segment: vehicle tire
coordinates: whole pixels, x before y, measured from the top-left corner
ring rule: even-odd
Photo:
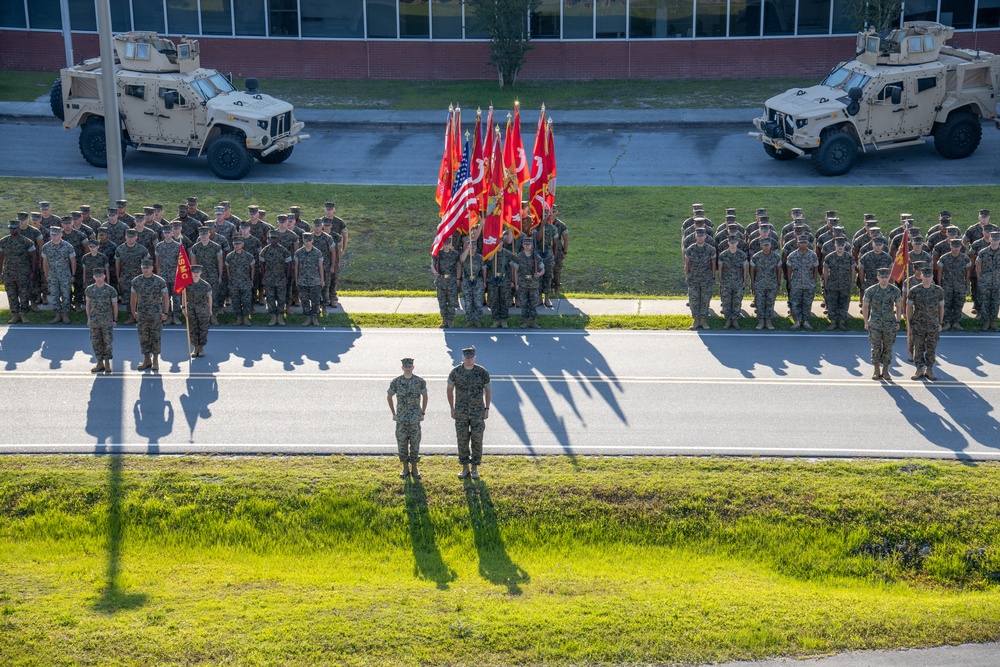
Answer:
[[[213,141],[207,152],[207,158],[210,168],[217,177],[227,180],[240,180],[250,172],[253,162],[250,154],[247,150],[243,141],[231,134],[224,134]]]
[[[767,143],[763,144],[765,152],[772,158],[779,161],[788,161],[796,158],[799,156],[795,152],[788,150],[778,149]]]
[[[96,167],[107,168],[107,145],[103,118],[93,117],[86,124],[82,126],[79,141],[80,152],[88,163]],[[122,155],[124,159],[127,149],[126,141],[123,136],[121,144]]]
[[[968,157],[977,149],[982,137],[982,128],[979,118],[974,114],[966,112],[958,112],[950,115],[947,120],[936,129],[934,134],[936,150],[944,157],[950,159],[959,159]]]
[[[294,146],[291,146],[285,149],[271,153],[265,156],[258,153],[257,158],[261,163],[268,164],[279,164],[287,160],[293,152]]]
[[[826,132],[822,135],[820,146],[812,152],[812,161],[817,171],[821,174],[827,176],[843,175],[851,169],[857,157],[858,144],[852,135],[842,130],[832,130]]]
[[[50,94],[50,105],[53,116],[61,120],[65,120],[65,114],[62,90],[62,82],[60,77],[55,80],[52,86]]]

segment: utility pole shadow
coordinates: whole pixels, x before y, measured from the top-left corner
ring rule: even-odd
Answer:
[[[110,454],[108,458],[108,471],[107,556],[106,581],[99,598],[93,606],[97,611],[112,614],[118,611],[136,609],[146,603],[147,595],[142,593],[128,593],[122,590],[119,584],[120,565],[124,525],[122,507],[125,492],[122,477],[123,456],[119,454]]]

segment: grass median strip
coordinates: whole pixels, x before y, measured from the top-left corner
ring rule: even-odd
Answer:
[[[422,484],[400,482],[394,459],[359,457],[11,457],[0,468],[0,616],[0,663],[13,666],[69,664],[439,665],[671,663],[823,654],[842,650],[920,646],[993,639],[1000,630],[1000,551],[1000,465],[951,462],[808,461],[686,458],[489,458],[482,483],[460,483],[453,457],[424,458]]]

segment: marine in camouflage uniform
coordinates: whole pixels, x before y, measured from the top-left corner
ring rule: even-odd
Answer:
[[[199,231],[199,239],[197,243],[193,244],[190,250],[192,264],[197,264],[203,266],[203,279],[212,286],[213,292],[218,297],[213,300],[213,313],[211,317],[211,324],[217,325],[216,313],[222,308],[223,296],[222,298],[220,265],[224,254],[221,246],[217,243],[210,240],[210,228],[202,227]]]
[[[720,292],[722,303],[721,308],[726,321],[724,328],[740,329],[739,321],[742,305],[742,300],[746,285],[746,277],[749,264],[746,253],[738,248],[739,239],[734,236],[727,240],[727,248],[719,254],[718,263],[720,278]]]
[[[317,219],[313,221],[313,246],[319,250],[323,255],[325,262],[324,261],[323,281],[320,305],[320,315],[325,314],[324,308],[329,306],[329,292],[331,279],[332,269],[335,259],[334,247],[338,247],[338,241],[331,235],[323,231],[322,219]]]
[[[976,261],[976,269],[978,276],[981,302],[980,315],[983,322],[982,331],[990,330],[997,331],[997,320],[1000,309],[1000,231],[990,231],[990,245],[979,252]]]
[[[480,252],[474,252],[469,260],[470,244],[466,241],[466,246],[460,257],[460,269],[463,274],[463,290],[465,298],[465,311],[467,326],[474,328],[481,327],[485,289],[485,269]]]
[[[539,328],[537,321],[537,308],[541,275],[535,275],[540,272],[544,273],[544,264],[541,259],[534,251],[533,240],[529,234],[522,234],[522,242],[521,251],[516,254],[514,265],[514,283],[518,298],[518,304],[521,310],[522,328]]]
[[[292,259],[291,253],[278,242],[278,235],[275,230],[269,233],[269,242],[260,252],[262,283],[265,295],[266,306],[271,316],[269,326],[279,325],[285,326],[284,317],[286,306],[286,287]]]
[[[808,247],[809,241],[806,237],[800,236],[797,240],[798,249],[788,255],[786,262],[789,270],[789,306],[794,322],[791,329],[796,330],[800,328],[813,330],[809,320],[812,314],[812,306],[815,294],[816,284],[816,270],[819,264],[818,258],[815,252]]]
[[[126,237],[126,242],[116,248],[115,255],[117,282],[120,287],[125,289],[119,289],[120,300],[124,300],[131,290],[132,280],[141,273],[141,262],[149,256],[144,246],[135,243],[136,235],[135,230],[128,230]],[[126,324],[135,323],[131,310]]]
[[[337,256],[337,261],[333,267],[330,277],[330,305],[336,306],[338,302],[337,290],[342,267],[342,259],[347,247],[349,237],[346,222],[337,216],[335,202],[325,202],[325,214],[323,219],[325,232],[327,223],[330,228],[329,232],[335,239],[340,238]]]
[[[241,237],[236,237],[234,241],[234,251],[227,256],[225,260],[228,276],[229,294],[236,320],[235,325],[252,326],[251,318],[253,313],[253,277],[255,270],[255,256],[245,250],[245,240]]]
[[[773,329],[774,305],[779,284],[779,275],[781,267],[781,257],[772,247],[772,240],[767,237],[760,238],[761,250],[754,254],[750,261],[754,302],[758,320],[756,329]]]
[[[36,270],[36,244],[21,234],[19,222],[12,221],[8,224],[9,234],[0,240],[0,276],[5,284],[11,313],[10,324],[20,321],[27,323],[27,313],[30,309],[31,293],[31,276]]]
[[[88,286],[85,291],[85,299],[90,337],[97,364],[90,371],[96,373],[101,371],[112,372],[112,368],[114,328],[117,318],[118,304],[118,294],[116,290],[105,282],[107,270],[103,267],[94,268],[95,283]]]
[[[144,356],[144,361],[137,367],[140,371],[149,368],[158,371],[158,358],[160,353],[163,323],[167,316],[169,305],[166,282],[152,272],[154,262],[149,258],[142,260],[141,266],[142,274],[134,278],[131,283],[131,310],[136,320],[140,349]]]
[[[711,298],[714,288],[716,265],[716,249],[707,243],[707,231],[703,228],[698,228],[695,233],[695,242],[687,247],[684,252],[684,267],[688,290],[689,304],[693,320],[692,331],[701,327],[705,329],[709,328],[707,321]]]
[[[84,301],[83,287],[84,289],[82,258],[87,251],[88,236],[82,231],[72,227],[72,217],[67,216],[61,221],[63,241],[68,243],[72,246],[76,256],[75,271],[73,276],[71,310],[75,310],[77,305],[82,308]]]
[[[951,328],[959,331],[963,330],[961,323],[968,285],[968,277],[971,266],[971,261],[968,255],[962,252],[962,241],[955,238],[951,243],[951,251],[940,256],[938,260],[939,274],[939,283],[944,291],[945,306],[944,329]]]
[[[35,259],[29,280],[28,294],[29,298],[29,309],[35,311],[39,310],[38,305],[41,299],[42,287],[40,252],[43,245],[42,235],[40,231],[29,223],[29,213],[21,210],[18,214],[19,231],[21,236],[30,240],[35,248]]]
[[[300,232],[295,229],[293,224],[287,220],[287,216],[282,214],[278,216],[279,227],[278,232],[279,243],[285,247],[293,257],[300,246]],[[291,314],[290,309],[292,305],[296,305],[299,301],[299,294],[297,285],[294,279],[294,272],[290,272],[286,287],[286,314]]]
[[[413,374],[413,358],[403,358],[401,365],[404,374],[393,379],[388,387],[387,398],[391,413],[396,424],[395,429],[399,459],[403,466],[403,471],[399,477],[404,478],[411,474],[416,480],[420,478],[417,468],[421,438],[421,423],[424,418],[427,402],[426,382],[421,378]],[[396,405],[393,404],[393,396],[396,396]]]
[[[174,292],[177,268],[182,243],[171,233],[166,236],[164,240],[157,244],[155,248],[156,273],[162,277],[167,285],[171,300],[170,318],[167,324],[180,324],[181,304],[181,295]]]
[[[491,259],[486,261],[489,284],[489,304],[494,328],[507,328],[507,322],[509,315],[509,307],[511,296],[513,265],[516,259],[513,252],[502,244]],[[510,234],[506,231],[505,237]]]
[[[124,243],[127,230],[129,229],[129,226],[118,218],[117,209],[108,207],[108,220],[100,227],[107,230],[109,241],[117,247]]]
[[[552,274],[552,279],[551,286],[553,294],[561,294],[563,268],[565,259],[568,253],[569,238],[568,237],[568,226],[556,217],[556,205],[553,203],[550,213],[550,217],[557,230],[557,235],[558,243],[556,244],[555,259]]]
[[[455,314],[458,303],[458,290],[459,252],[453,249],[451,236],[444,243],[432,263],[432,268],[442,322],[441,328],[453,327]]]
[[[884,249],[885,247],[884,240],[880,237],[873,242],[873,249],[861,255],[858,260],[859,274],[864,273],[860,276],[862,293],[866,292],[868,288],[877,283],[878,269],[892,266],[893,260],[891,256]]]
[[[296,281],[302,305],[302,313],[307,319],[302,326],[319,326],[319,310],[322,298],[323,277],[326,260],[320,250],[313,246],[313,236],[311,232],[307,232],[302,235],[304,245],[294,253]]]
[[[543,222],[536,231],[536,248],[545,268],[545,272],[540,281],[540,293],[543,297],[541,302],[544,307],[553,307],[550,298],[554,291],[553,283],[556,258],[560,251],[561,241],[561,236],[557,227],[551,220],[551,216],[546,216]]]
[[[890,268],[878,268],[878,282],[865,291],[862,304],[866,330],[868,331],[871,345],[871,359],[874,366],[873,380],[883,379],[891,380],[889,368],[892,358],[892,350],[899,327],[900,306],[902,298],[900,289],[889,282]]]
[[[932,282],[934,271],[932,267],[924,267],[922,271],[922,282],[908,290],[906,315],[908,333],[913,345],[913,361],[917,369],[911,379],[916,380],[925,377],[932,381],[937,379],[933,371],[933,366],[936,360],[936,348],[939,340],[944,307],[944,290]]]
[[[475,363],[476,351],[474,347],[463,348],[463,363],[453,368],[449,375],[447,385],[447,396],[455,422],[459,459],[463,469],[459,476],[462,480],[471,475],[474,480],[479,478],[477,467],[481,464],[483,447],[483,436],[492,398],[492,391],[489,372],[482,366]]]
[[[52,299],[53,310],[57,313],[51,323],[62,321],[69,324],[69,313],[71,302],[71,289],[76,266],[76,252],[70,244],[62,240],[61,230],[53,227],[50,233],[50,240],[42,248],[42,255],[46,273],[49,294]]]
[[[824,290],[824,298],[827,306],[830,323],[829,330],[847,330],[846,321],[848,317],[851,291],[855,266],[854,258],[847,250],[847,238],[838,238],[835,243],[834,252],[825,255],[823,260]]]
[[[213,294],[212,286],[202,278],[203,268],[199,265],[192,265],[192,273],[193,283],[186,288],[186,307],[185,314],[189,327],[190,343],[194,348],[191,353],[192,358],[204,356],[204,347],[207,343],[207,335],[211,323]]]

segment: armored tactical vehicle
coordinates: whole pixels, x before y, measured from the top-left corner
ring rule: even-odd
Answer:
[[[768,155],[777,160],[790,160],[809,153],[818,172],[830,176],[847,173],[855,163],[859,148],[866,152],[923,144],[926,137],[932,136],[938,153],[949,159],[966,158],[976,150],[982,137],[982,118],[996,118],[995,94],[1000,83],[1000,55],[946,46],[945,42],[954,36],[954,28],[933,22],[905,22],[901,28],[858,33],[855,58],[836,66],[818,86],[789,90],[766,101],[764,114],[753,121],[758,131],[748,133],[762,142]]]
[[[124,155],[128,145],[145,152],[191,156],[206,156],[210,167],[218,178],[234,180],[247,176],[255,159],[268,164],[282,163],[291,155],[295,145],[310,137],[302,132],[305,124],[294,119],[293,105],[258,92],[256,79],[247,79],[247,92],[238,91],[227,77],[214,70],[201,68],[199,46],[197,40],[181,39],[177,44],[152,32],[127,32],[114,36],[116,84]],[[107,167],[107,156],[103,104],[100,98],[102,69],[99,57],[62,70],[51,91],[52,110],[67,130],[80,126],[79,148],[84,158],[95,167]]]

